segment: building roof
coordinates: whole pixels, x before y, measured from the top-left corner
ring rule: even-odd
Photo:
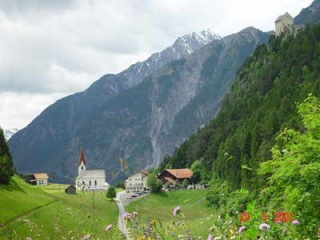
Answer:
[[[178,179],[180,179],[191,178],[192,174],[193,174],[191,170],[189,169],[166,169],[166,171],[167,171]]]
[[[128,177],[127,180],[133,178],[137,176],[135,175],[140,175],[140,174],[144,175],[144,177],[149,175],[150,174],[143,170],[141,171],[136,173]]]
[[[81,171],[78,177],[79,178],[105,178],[106,174],[105,176],[105,170],[100,170],[101,169],[97,170],[89,170]]]
[[[286,13],[278,17],[275,21],[276,22],[277,22],[281,21],[284,17],[288,16],[292,18],[292,17],[287,11]]]
[[[48,179],[49,178],[47,173],[35,173],[33,174],[36,179]]]
[[[65,190],[71,189],[71,188],[75,189],[77,188],[73,185],[69,185]]]
[[[85,166],[86,164],[86,162],[84,154],[83,149],[80,149],[79,158],[79,164],[80,166],[81,162],[83,162]]]

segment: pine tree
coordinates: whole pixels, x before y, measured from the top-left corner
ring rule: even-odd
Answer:
[[[9,148],[4,137],[3,131],[0,127],[0,184],[8,184],[10,180],[11,176],[13,176],[14,172],[11,154],[10,153]]]

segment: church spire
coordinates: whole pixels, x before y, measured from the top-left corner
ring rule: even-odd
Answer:
[[[84,155],[83,149],[81,147],[79,157],[79,164],[80,166],[82,162],[84,166],[85,164],[86,166],[86,161]]]

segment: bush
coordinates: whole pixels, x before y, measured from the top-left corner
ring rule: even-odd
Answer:
[[[116,189],[114,187],[110,186],[107,191],[106,196],[108,198],[112,200],[116,197]]]
[[[156,193],[161,191],[163,186],[161,181],[157,178],[156,174],[152,173],[153,174],[150,174],[147,180],[147,184],[150,189],[152,193]]]

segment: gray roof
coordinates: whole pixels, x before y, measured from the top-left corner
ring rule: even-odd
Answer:
[[[80,172],[80,173],[78,177],[81,178],[105,178],[106,174],[105,176],[105,170],[87,170]]]
[[[284,17],[288,15],[288,16],[292,18],[292,17],[287,11],[286,13],[278,17],[275,21],[276,22],[281,21]]]

